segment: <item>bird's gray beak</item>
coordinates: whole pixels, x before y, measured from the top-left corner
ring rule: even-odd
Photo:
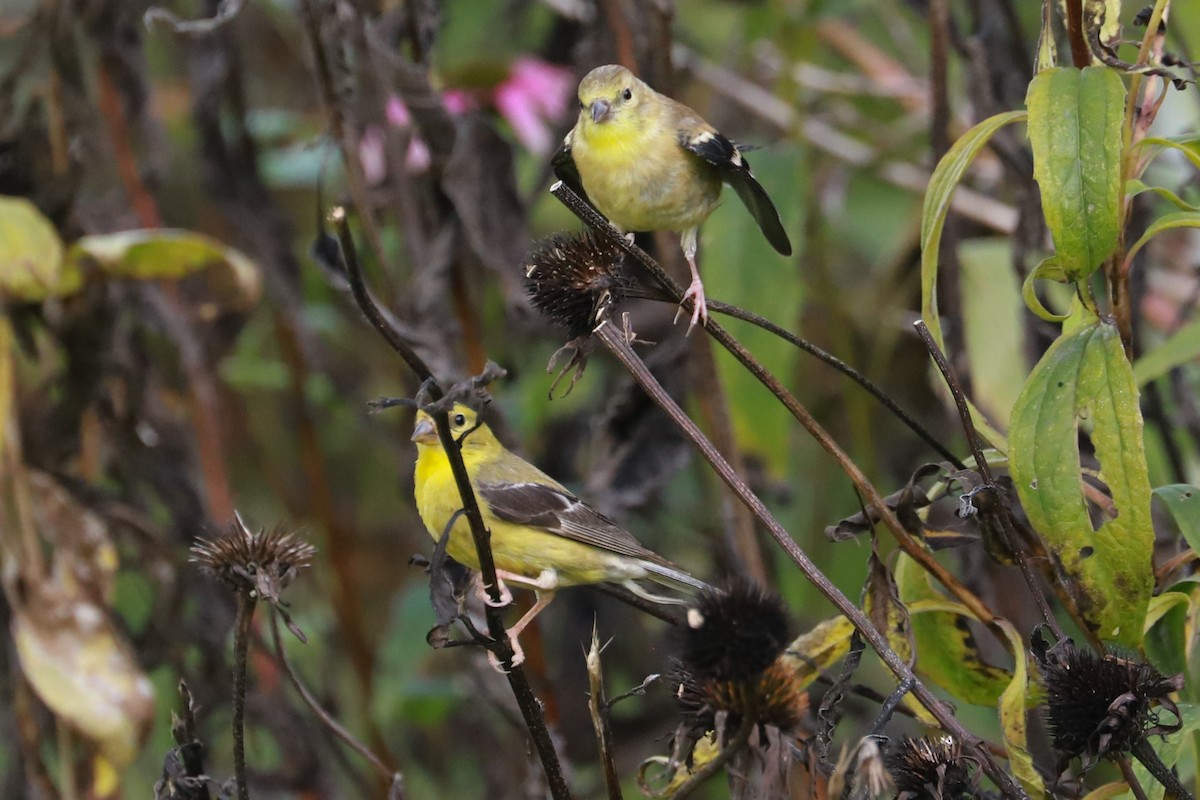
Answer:
[[[432,444],[438,442],[438,436],[434,422],[431,418],[422,418],[416,425],[411,437],[411,441],[422,444]]]
[[[590,113],[593,123],[600,123],[608,114],[611,107],[608,101],[601,99],[596,99],[590,106]]]

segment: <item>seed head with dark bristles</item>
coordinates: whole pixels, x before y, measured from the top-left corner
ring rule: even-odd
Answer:
[[[1170,733],[1180,726],[1159,724],[1154,706],[1162,705],[1179,717],[1170,694],[1182,688],[1184,676],[1165,677],[1151,664],[1110,654],[1100,655],[1077,646],[1068,638],[1048,647],[1038,634],[1034,639],[1033,652],[1039,666],[1046,692],[1046,716],[1055,749],[1063,762],[1079,756],[1087,769],[1100,758],[1129,752],[1140,739],[1152,733]]]
[[[239,591],[249,592],[254,596],[277,602],[281,593],[301,569],[310,565],[316,552],[316,548],[279,528],[250,532],[239,515],[226,531],[211,539],[198,540],[192,547],[190,560],[213,572],[216,576]]]
[[[556,234],[538,241],[525,260],[526,290],[536,308],[567,331],[573,339],[590,333],[601,319],[612,311],[633,285],[622,269],[623,253],[616,244],[589,231],[581,234]]]
[[[896,800],[967,800],[979,797],[976,761],[964,755],[960,744],[948,737],[936,739],[906,737],[887,754],[885,762],[895,784],[897,792]]]
[[[684,632],[681,660],[685,669],[699,679],[736,680],[750,679],[769,667],[783,651],[790,640],[788,617],[781,599],[773,593],[748,581],[737,581],[724,590],[706,590],[699,595],[696,605],[688,610],[688,625]]]

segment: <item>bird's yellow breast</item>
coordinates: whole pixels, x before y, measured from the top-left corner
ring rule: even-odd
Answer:
[[[596,207],[618,227],[631,231],[682,231],[698,226],[719,204],[721,182],[714,168],[678,145],[676,132],[656,119],[614,119],[596,124],[582,114],[572,136],[571,152],[585,190]]]
[[[493,515],[485,500],[477,495],[484,524],[491,532],[491,545],[496,569],[535,580],[546,570],[553,570],[560,586],[580,585],[642,577],[645,571],[632,560],[544,530],[503,520]],[[439,445],[419,445],[415,472],[415,498],[418,512],[431,536],[437,542],[452,518],[463,505],[447,457]],[[460,515],[451,531],[447,546],[449,556],[467,567],[479,570],[479,560],[465,515]],[[464,448],[464,464],[473,485],[478,485],[479,455]]]

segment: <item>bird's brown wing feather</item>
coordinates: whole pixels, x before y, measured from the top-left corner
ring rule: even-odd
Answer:
[[[530,526],[615,553],[672,567],[670,562],[643,546],[628,532],[569,492],[555,487],[533,482],[480,484],[479,493],[494,515],[508,522]]]
[[[777,210],[765,190],[752,174],[748,163],[736,145],[697,116],[690,115],[684,117],[678,130],[678,140],[682,147],[717,168],[722,180],[732,187],[754,218],[770,244],[781,254],[789,256],[793,250]]]

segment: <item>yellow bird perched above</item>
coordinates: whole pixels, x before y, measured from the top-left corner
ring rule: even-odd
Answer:
[[[693,279],[683,298],[693,298],[692,326],[708,317],[703,287],[695,261],[698,228],[718,205],[723,182],[733,187],[772,246],[782,255],[791,255],[791,245],[774,204],[753,175],[739,149],[690,108],[655,91],[624,67],[609,64],[592,70],[582,79],[578,91],[580,118],[553,159],[557,176],[575,188],[582,188],[593,205],[616,226],[627,231],[669,230],[681,233],[681,243]]]
[[[643,598],[659,603],[682,603],[687,601],[651,595],[636,583],[644,578],[685,592],[703,590],[709,586],[637,542],[632,535],[588,505],[536,467],[507,450],[471,408],[458,403],[450,414],[450,423],[485,523],[491,533],[491,544],[498,580],[537,592],[537,603],[508,631],[515,652],[514,667],[524,658],[516,637],[551,600],[559,587],[609,582],[622,584]],[[412,436],[418,450],[415,472],[415,495],[418,512],[436,542],[463,504],[431,416],[420,410]],[[456,561],[478,571],[479,562],[467,520],[460,516],[450,533],[446,551]]]

